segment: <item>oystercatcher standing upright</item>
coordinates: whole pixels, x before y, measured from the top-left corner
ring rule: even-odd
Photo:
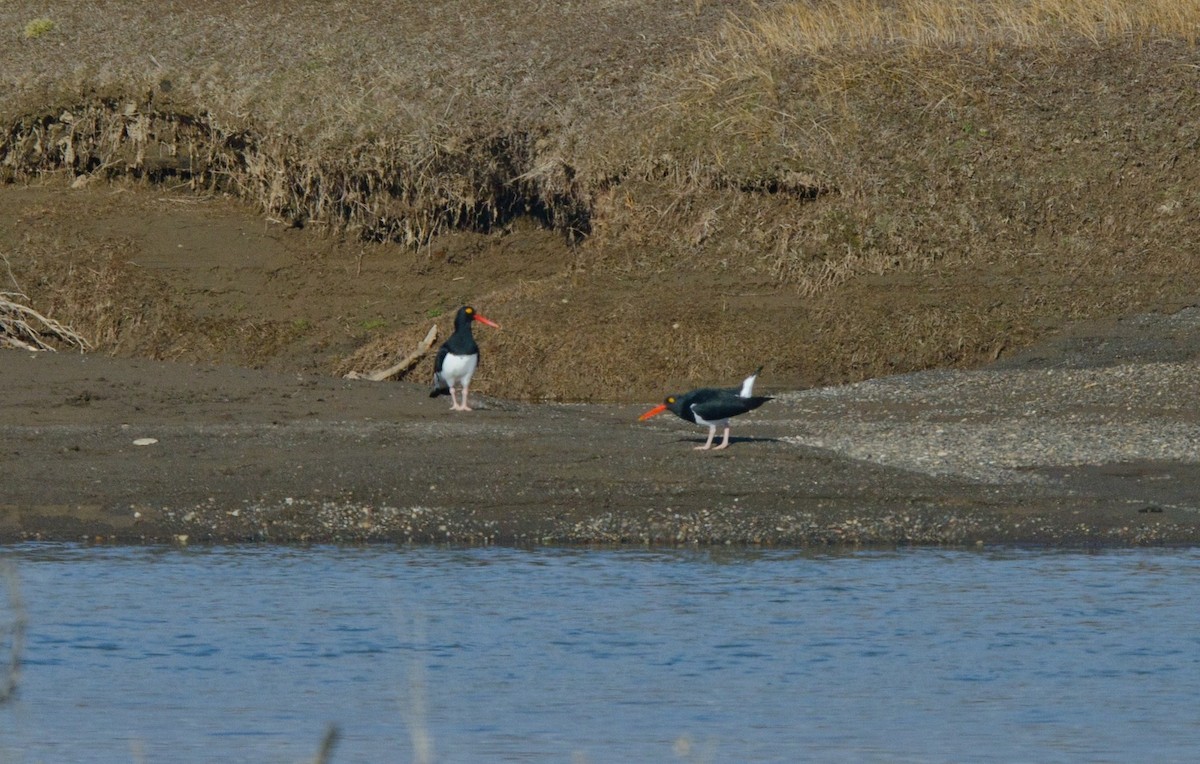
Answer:
[[[430,398],[449,393],[452,400],[452,410],[469,412],[468,397],[469,385],[480,358],[479,348],[473,336],[471,324],[475,321],[499,329],[499,325],[480,314],[472,306],[463,306],[457,313],[455,319],[455,331],[440,347],[435,362],[433,385]],[[462,389],[462,403],[457,400],[454,388],[459,383]]]
[[[639,416],[639,421],[644,421],[664,411],[669,410],[684,420],[709,427],[708,439],[703,446],[698,446],[695,450],[706,450],[711,448],[718,425],[724,428],[723,440],[715,449],[725,449],[729,444],[730,430],[729,421],[732,417],[752,411],[772,398],[768,396],[753,396],[753,386],[762,367],[745,379],[740,387],[724,388],[700,388],[679,396],[668,396],[663,403]]]

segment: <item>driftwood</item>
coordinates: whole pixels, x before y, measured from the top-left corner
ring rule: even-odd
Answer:
[[[0,293],[0,347],[10,347],[28,350],[55,350],[44,339],[54,339],[83,350],[90,349],[91,344],[79,334],[57,322],[14,300],[14,298],[24,298],[24,295],[13,293]]]
[[[409,370],[429,351],[437,337],[437,326],[433,325],[425,337],[418,345],[414,351],[398,363],[388,368],[364,374],[353,372],[347,373],[346,378],[355,379],[364,379],[372,381],[383,381],[401,375]]]

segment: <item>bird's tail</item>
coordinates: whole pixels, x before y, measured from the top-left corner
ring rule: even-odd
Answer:
[[[431,398],[435,398],[441,395],[448,395],[450,391],[449,387],[445,380],[440,373],[434,373],[433,386],[429,394]]]
[[[753,394],[753,388],[757,378],[763,367],[761,365],[755,372],[750,375],[743,381],[739,395],[743,398],[750,398]]]

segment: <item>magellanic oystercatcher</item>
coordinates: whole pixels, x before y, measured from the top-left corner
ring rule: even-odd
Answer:
[[[706,450],[711,448],[718,425],[724,428],[723,440],[715,449],[725,449],[729,444],[730,430],[729,421],[732,417],[746,413],[757,408],[773,398],[766,396],[753,396],[753,387],[762,366],[745,379],[740,387],[724,388],[700,388],[679,396],[668,396],[664,402],[641,415],[638,421],[644,421],[664,411],[669,410],[684,420],[709,427],[708,439],[703,446],[698,446],[695,450]]]
[[[440,347],[435,362],[433,383],[430,398],[449,393],[452,400],[452,410],[469,412],[468,397],[469,385],[479,362],[480,352],[472,332],[472,322],[478,321],[486,325],[499,329],[499,325],[480,314],[472,306],[463,306],[457,313],[455,319],[455,331]],[[454,388],[459,383],[462,389],[462,403],[457,400]]]

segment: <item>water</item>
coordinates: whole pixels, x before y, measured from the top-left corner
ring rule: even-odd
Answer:
[[[186,550],[29,545],[0,549],[16,571],[28,621],[19,696],[0,708],[0,762],[311,762],[330,723],[341,729],[333,762],[721,762],[1194,761],[1200,749],[1200,550],[1077,552],[923,550],[840,554],[475,549],[230,547]],[[0,635],[13,613],[0,597]]]

